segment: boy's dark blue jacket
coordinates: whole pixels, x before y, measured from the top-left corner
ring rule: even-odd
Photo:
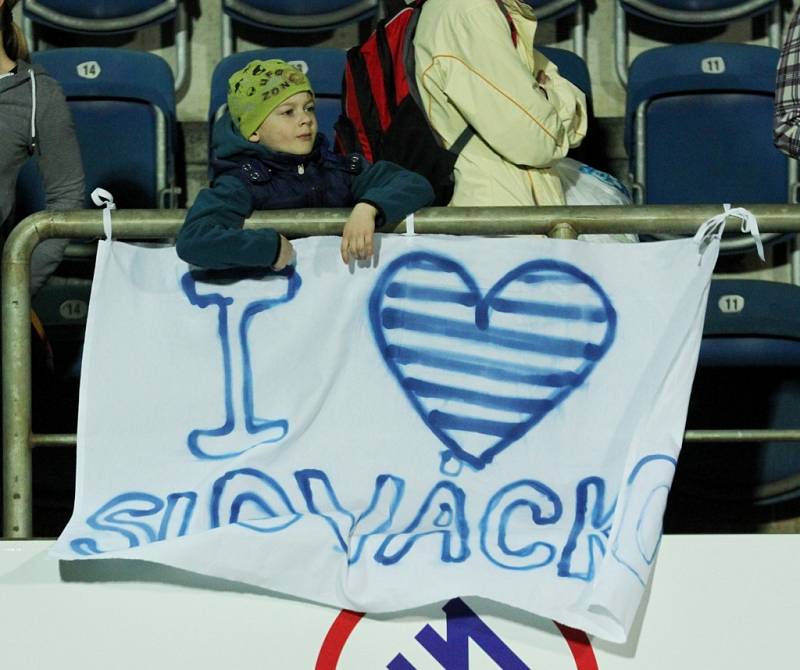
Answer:
[[[227,113],[214,125],[212,143],[214,156],[212,185],[199,193],[179,233],[176,244],[178,256],[191,264],[212,269],[225,269],[237,267],[269,267],[275,262],[279,249],[279,234],[271,229],[242,229],[244,222],[254,210],[320,207],[350,207],[359,202],[367,202],[379,209],[376,224],[399,221],[408,214],[430,204],[435,196],[426,178],[383,160],[371,166],[361,155],[338,156],[327,149],[327,140],[320,134],[311,153],[305,157],[273,152],[242,137]]]

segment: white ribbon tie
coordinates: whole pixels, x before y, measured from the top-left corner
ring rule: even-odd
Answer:
[[[761,260],[765,261],[764,252],[756,217],[748,210],[741,207],[732,208],[727,202],[724,206],[724,212],[709,219],[700,226],[695,236],[696,240],[701,243],[701,254],[710,239],[721,239],[728,216],[741,219],[741,232],[750,234],[754,239],[758,255]]]
[[[91,195],[92,202],[99,207],[104,207],[103,214],[103,226],[106,239],[110,241],[112,238],[112,230],[111,211],[116,209],[113,196],[111,193],[101,188],[95,188]]]

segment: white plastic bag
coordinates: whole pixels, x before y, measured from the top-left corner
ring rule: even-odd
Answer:
[[[624,184],[611,175],[570,158],[564,158],[555,163],[553,168],[561,180],[567,205],[628,205],[632,204],[631,196]]]
[[[620,206],[632,204],[632,199],[628,190],[623,183],[611,175],[607,173],[570,158],[563,158],[553,165],[553,169],[561,180],[567,205],[611,205]],[[580,240],[598,242],[638,242],[638,237],[633,234],[592,234],[579,236]]]

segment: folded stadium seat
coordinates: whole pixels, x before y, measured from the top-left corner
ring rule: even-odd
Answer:
[[[723,27],[738,21],[766,16],[768,24],[769,46],[780,47],[781,32],[780,0],[615,0],[615,27],[614,36],[616,71],[623,86],[627,82],[629,16],[638,18],[646,26],[657,28],[659,41],[672,42],[664,38],[665,28],[670,26],[680,29],[675,43],[700,42],[707,39],[700,31],[710,28]]]
[[[800,287],[789,284],[756,280],[714,279],[711,284],[698,368],[690,401],[687,429],[800,429]],[[717,504],[732,514],[744,514],[748,507],[800,503],[800,442],[763,441],[748,443],[686,443],[681,454],[673,490],[676,505],[692,518],[683,519],[686,524],[713,523],[714,519],[700,519],[711,505]]]
[[[362,23],[371,21],[377,16],[379,9],[379,0],[308,0],[301,2],[294,0],[222,0],[222,24],[223,56],[227,56],[235,51],[234,23],[240,23],[265,30],[285,32],[313,32],[330,30],[355,22]]]
[[[175,166],[173,157],[177,131],[172,71],[164,60],[153,54],[116,48],[76,48],[34,52],[33,63],[42,65],[62,86],[73,117],[86,178],[87,196],[98,185],[111,192],[119,208],[157,208],[167,205],[177,206],[174,187]],[[57,272],[37,294],[33,307],[41,317],[55,352],[58,382],[70,386],[75,394],[66,391],[59,396],[66,403],[77,396],[75,376],[70,369],[78,355],[84,329],[94,254],[91,246],[83,244],[68,248],[68,256]],[[17,220],[44,207],[44,194],[34,157],[21,170],[17,183]],[[51,412],[74,418],[73,413],[53,407]],[[53,432],[71,432],[69,426]]]
[[[580,89],[586,96],[588,111],[588,129],[587,136],[579,147],[570,150],[569,155],[570,157],[593,166],[606,168],[607,166],[598,164],[598,157],[603,155],[603,148],[599,142],[601,135],[598,131],[593,111],[591,79],[587,65],[584,59],[576,53],[565,49],[536,45],[536,49],[544,55],[558,67],[559,73]]]
[[[299,67],[308,75],[316,95],[316,110],[319,129],[329,140],[329,146],[333,146],[334,124],[341,113],[341,96],[346,54],[345,50],[317,47],[299,48],[288,47],[284,48],[262,49],[233,54],[220,61],[215,68],[212,77],[209,112],[209,140],[214,123],[225,112],[228,80],[235,71],[243,67],[252,60],[282,59]],[[209,141],[209,159],[211,157],[211,146]]]
[[[176,54],[175,89],[180,89],[184,84],[187,72],[188,46],[188,21],[186,9],[180,0],[117,0],[113,2],[87,2],[83,0],[22,0],[23,24],[28,42],[33,50],[37,48],[35,26],[42,26],[53,30],[70,32],[84,36],[132,33],[147,27],[170,21],[174,23]]]
[[[796,203],[796,163],[778,151],[773,145],[772,132],[775,80],[779,51],[770,47],[722,43],[707,43],[661,47],[643,52],[631,65],[625,119],[629,168],[637,202],[644,204],[753,203]],[[723,250],[734,251],[750,245],[748,238],[734,238],[723,240]]]
[[[587,65],[584,59],[576,53],[565,49],[537,45],[534,47],[558,67],[559,73],[580,89],[586,96],[587,102],[591,103],[592,95],[591,79]]]
[[[585,8],[582,0],[522,0],[534,9],[538,22],[555,21],[571,15],[573,21],[572,32],[573,50],[582,58],[586,60]]]
[[[61,84],[73,117],[86,177],[87,196],[97,186],[110,190],[120,208],[156,208],[168,205],[175,206],[175,150],[177,127],[172,72],[164,59],[152,54],[118,48],[72,48],[34,52],[32,62],[42,66]],[[21,171],[17,187],[18,218],[43,208],[43,194],[37,168],[33,159]]]

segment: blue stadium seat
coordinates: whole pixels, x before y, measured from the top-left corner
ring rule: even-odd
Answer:
[[[175,87],[179,90],[184,83],[187,71],[188,45],[188,22],[186,10],[181,0],[100,0],[89,2],[82,0],[22,0],[23,23],[26,36],[32,48],[36,48],[34,25],[85,35],[105,35],[132,32],[168,21],[173,21],[175,28],[176,61]]]
[[[786,203],[794,201],[795,164],[774,148],[772,140],[773,101],[778,51],[769,47],[719,43],[704,43],[656,48],[642,53],[631,65],[626,112],[626,146],[637,202],[647,204],[737,203]]]
[[[175,199],[165,202],[166,197],[174,194],[174,154],[177,132],[172,71],[164,60],[154,54],[117,48],[76,48],[51,50],[33,53],[32,62],[42,65],[62,86],[73,117],[86,179],[87,196],[96,186],[110,190],[120,208],[156,208],[166,204],[177,206]],[[47,412],[59,413],[74,400],[90,288],[93,263],[93,247],[79,244],[80,257],[70,253],[58,272],[37,294],[33,305],[47,330],[56,360],[56,379],[62,391]],[[35,160],[31,159],[23,168],[17,182],[17,220],[44,207],[44,195]]]
[[[627,16],[631,15],[656,25],[682,27],[681,42],[687,41],[687,30],[725,26],[737,21],[767,15],[770,46],[779,47],[781,37],[780,0],[615,0],[615,57],[617,74],[624,85],[627,80],[628,58],[628,25]],[[704,41],[705,37],[699,36],[694,42]]]
[[[733,21],[765,13],[777,4],[775,0],[620,0],[625,11],[644,18],[677,25],[702,26],[712,26],[725,25]]]
[[[689,408],[687,429],[800,429],[800,286],[756,280],[717,279],[712,281],[698,367]],[[752,443],[686,444],[680,458],[678,484],[700,497],[770,504],[800,497],[800,442],[763,441]]]
[[[118,206],[129,208],[155,208],[164,206],[166,197],[174,194],[175,169],[174,157],[177,129],[172,72],[166,62],[156,55],[116,48],[75,48],[34,52],[32,59],[34,63],[42,65],[62,86],[73,116],[86,176],[87,195],[98,185],[114,193]],[[44,199],[35,159],[24,165],[17,183],[18,220],[43,207]]]
[[[308,0],[301,2],[294,0],[222,0],[223,21],[222,25],[223,39],[223,56],[227,56],[236,50],[232,23],[242,23],[261,29],[286,32],[311,32],[329,30],[351,23],[369,20],[377,15],[379,7],[379,0]]]
[[[585,11],[583,0],[523,0],[526,4],[530,5],[535,11],[536,16],[538,21],[555,21],[567,16],[573,16],[572,36],[573,40],[573,49],[579,56],[585,60],[587,55],[586,48],[585,25]]]
[[[551,47],[541,46],[536,45],[536,49],[557,66],[560,74],[580,89],[585,94],[590,106],[592,99],[592,91],[590,75],[586,62],[581,56],[569,50]]]
[[[579,147],[571,149],[569,153],[570,157],[585,163],[607,168],[599,162],[605,148],[599,144],[598,138],[601,136],[595,132],[596,122],[593,111],[592,89],[590,76],[586,61],[575,52],[564,49],[536,45],[536,49],[544,55],[558,67],[560,74],[579,88],[586,96],[588,115],[588,129],[587,136]]]
[[[552,20],[575,13],[581,8],[582,0],[524,0],[524,2],[534,8],[538,20]]]
[[[332,145],[334,136],[334,125],[341,112],[341,95],[346,53],[342,50],[318,47],[302,48],[281,48],[255,50],[230,55],[218,63],[213,73],[211,87],[211,95],[208,118],[209,122],[209,137],[214,122],[226,111],[227,83],[232,73],[243,67],[252,60],[282,59],[299,67],[308,75],[316,95],[316,108],[319,132],[324,133]],[[209,158],[211,150],[209,142]]]

